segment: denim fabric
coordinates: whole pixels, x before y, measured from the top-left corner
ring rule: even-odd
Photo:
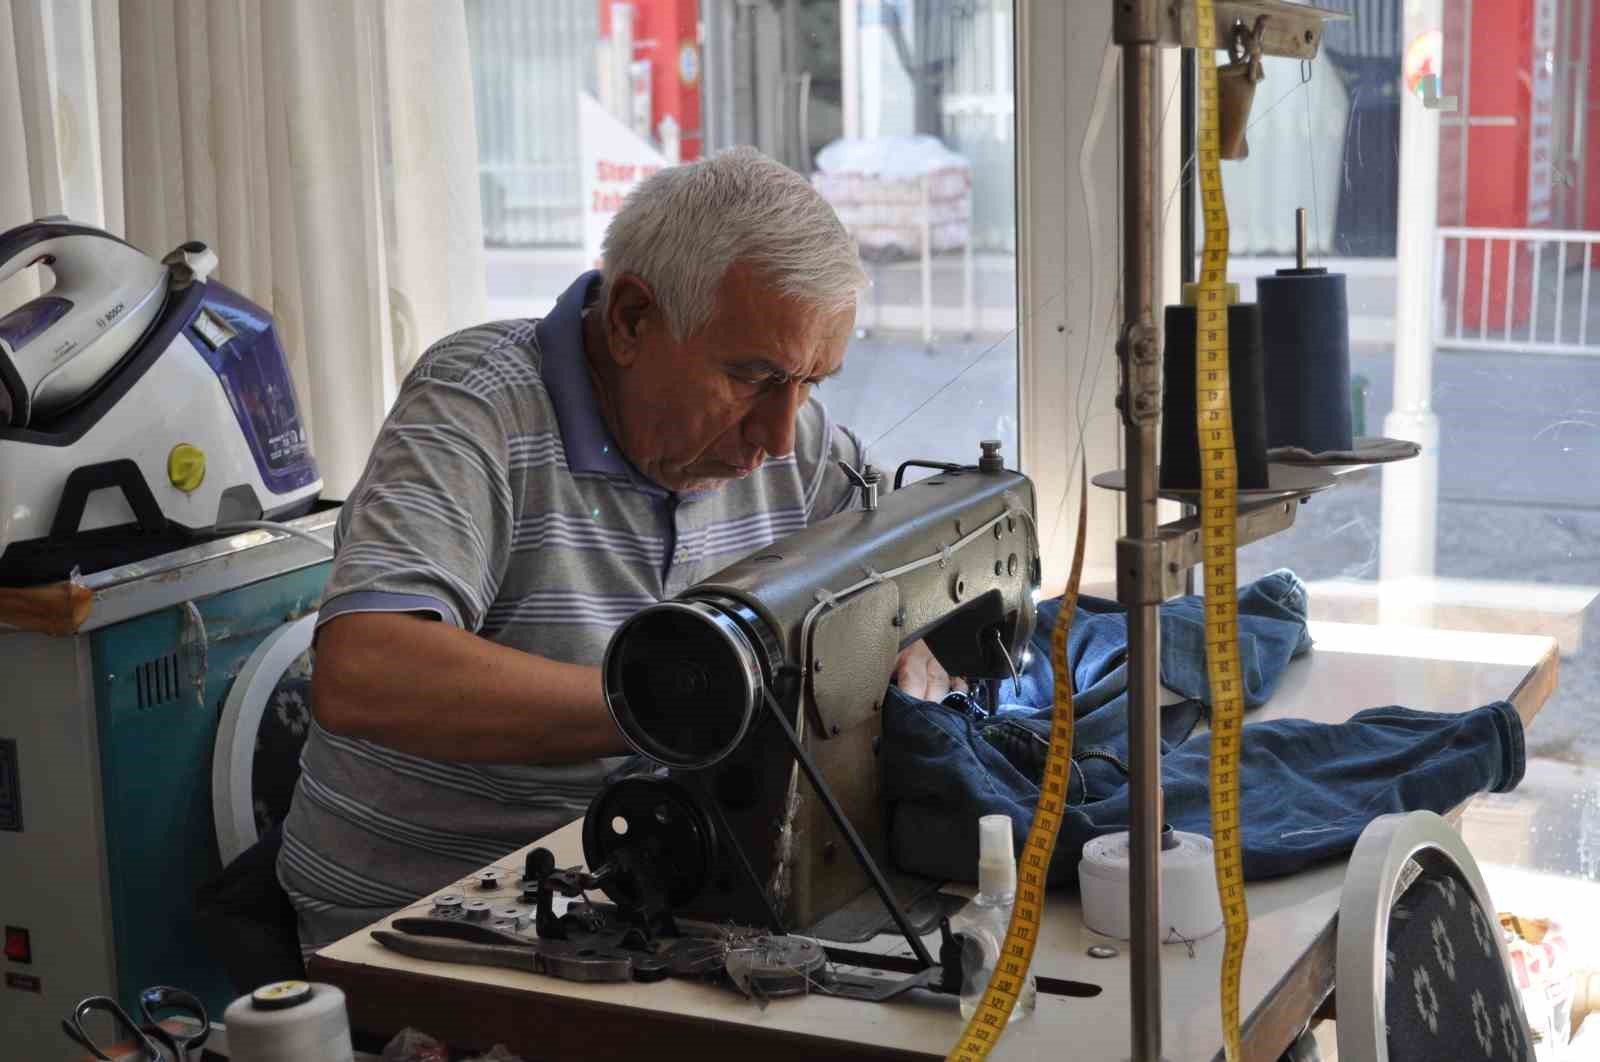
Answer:
[[[1367,823],[1380,814],[1424,808],[1442,813],[1479,790],[1508,791],[1520,781],[1525,766],[1522,725],[1511,705],[1500,702],[1462,714],[1437,714],[1396,707],[1369,709],[1340,726],[1281,719],[1244,727],[1241,763],[1243,871],[1250,880],[1282,875],[1348,852]],[[1049,632],[1060,602],[1043,603],[1029,665],[1018,690],[1005,681],[995,715],[985,717],[918,700],[891,689],[884,705],[884,784],[890,808],[890,853],[903,870],[951,880],[974,880],[977,854],[977,818],[998,812],[1011,816],[1019,851],[1032,818],[1049,730]],[[1074,884],[1082,845],[1097,835],[1127,829],[1130,815],[1126,754],[1125,623],[1115,603],[1082,599],[1068,648],[1076,682],[1074,760],[1067,804],[1050,871],[1051,884]],[[1248,706],[1258,706],[1270,695],[1289,659],[1309,645],[1304,626],[1305,591],[1293,574],[1279,571],[1240,591],[1240,624]],[[1179,830],[1209,835],[1208,731],[1163,749],[1166,821]],[[1198,599],[1186,598],[1162,607],[1162,683],[1195,699],[1166,709],[1167,720],[1186,715],[1205,693]]]
[[[1127,725],[1127,619],[1118,602],[1081,596],[1068,639],[1068,659],[1074,675],[1075,754],[1125,762]],[[1291,658],[1309,649],[1312,643],[1306,627],[1307,597],[1304,585],[1291,571],[1279,569],[1242,588],[1238,595],[1241,664],[1247,707],[1258,707],[1269,698]],[[983,731],[1023,771],[1038,776],[1049,737],[1054,682],[1050,642],[1062,600],[1058,598],[1039,604],[1037,623],[1019,685],[1008,678],[997,686],[994,712]],[[1163,749],[1184,741],[1203,717],[1209,694],[1204,657],[1204,599],[1188,595],[1160,606],[1160,683],[1187,700],[1162,708]]]

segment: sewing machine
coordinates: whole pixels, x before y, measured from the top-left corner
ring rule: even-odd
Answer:
[[[584,823],[584,857],[606,894],[621,907],[778,931],[804,929],[874,886],[905,933],[907,926],[880,873],[885,849],[878,752],[883,697],[900,649],[923,637],[952,676],[1010,677],[1033,629],[1040,563],[1032,483],[1003,465],[998,442],[985,442],[977,466],[912,464],[939,469],[935,475],[879,496],[879,472],[845,469],[862,493],[862,506],[771,545],[668,601],[645,609],[617,629],[603,664],[607,705],[634,749],[668,768],[666,774],[614,782],[592,802]]]

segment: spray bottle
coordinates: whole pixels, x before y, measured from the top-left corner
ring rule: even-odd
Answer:
[[[950,921],[950,930],[963,936],[961,1010],[963,1017],[969,1019],[979,1007],[1000,953],[1012,912],[1016,885],[1016,862],[1014,854],[1012,824],[1009,816],[997,814],[979,818],[979,891]],[[1012,1022],[1021,1019],[1033,1010],[1036,1000],[1036,984],[1030,974],[1011,1014]]]

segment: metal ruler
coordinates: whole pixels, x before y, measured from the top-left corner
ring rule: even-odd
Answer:
[[[1195,0],[1199,67],[1198,152],[1204,226],[1204,248],[1196,303],[1197,417],[1201,464],[1201,515],[1204,558],[1207,671],[1211,694],[1211,731],[1210,790],[1216,877],[1226,936],[1220,979],[1222,1037],[1228,1062],[1238,1062],[1240,1056],[1240,981],[1248,931],[1248,913],[1243,885],[1239,823],[1239,737],[1244,707],[1239,667],[1236,557],[1237,469],[1230,401],[1228,304],[1226,289],[1229,231],[1220,170],[1216,26],[1212,0]]]
[[[1078,597],[1086,541],[1087,479],[1085,466],[1080,476],[1080,505],[1074,561],[1053,631],[1051,658],[1054,681],[1054,699],[1050,742],[1037,807],[1019,860],[1016,893],[1006,936],[983,998],[947,1058],[947,1062],[979,1062],[987,1057],[1001,1036],[1024,985],[1041,927],[1047,875],[1069,789],[1073,735],[1073,702],[1072,677],[1068,655],[1068,636]]]

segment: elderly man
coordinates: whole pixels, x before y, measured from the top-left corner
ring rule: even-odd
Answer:
[[[579,276],[544,320],[485,324],[445,338],[425,353],[408,377],[339,520],[337,556],[320,613],[313,695],[315,717],[278,864],[278,876],[298,911],[302,946],[320,947],[578,817],[606,779],[625,767],[627,747],[605,708],[599,665],[611,631],[635,610],[676,594],[768,542],[849,508],[854,496],[837,462],[860,463],[861,444],[828,416],[811,391],[842,368],[863,276],[853,242],[825,202],[795,173],[750,149],[659,172],[634,191],[606,234],[603,271]],[[921,643],[902,656],[896,679],[908,692],[938,700],[952,682]]]

